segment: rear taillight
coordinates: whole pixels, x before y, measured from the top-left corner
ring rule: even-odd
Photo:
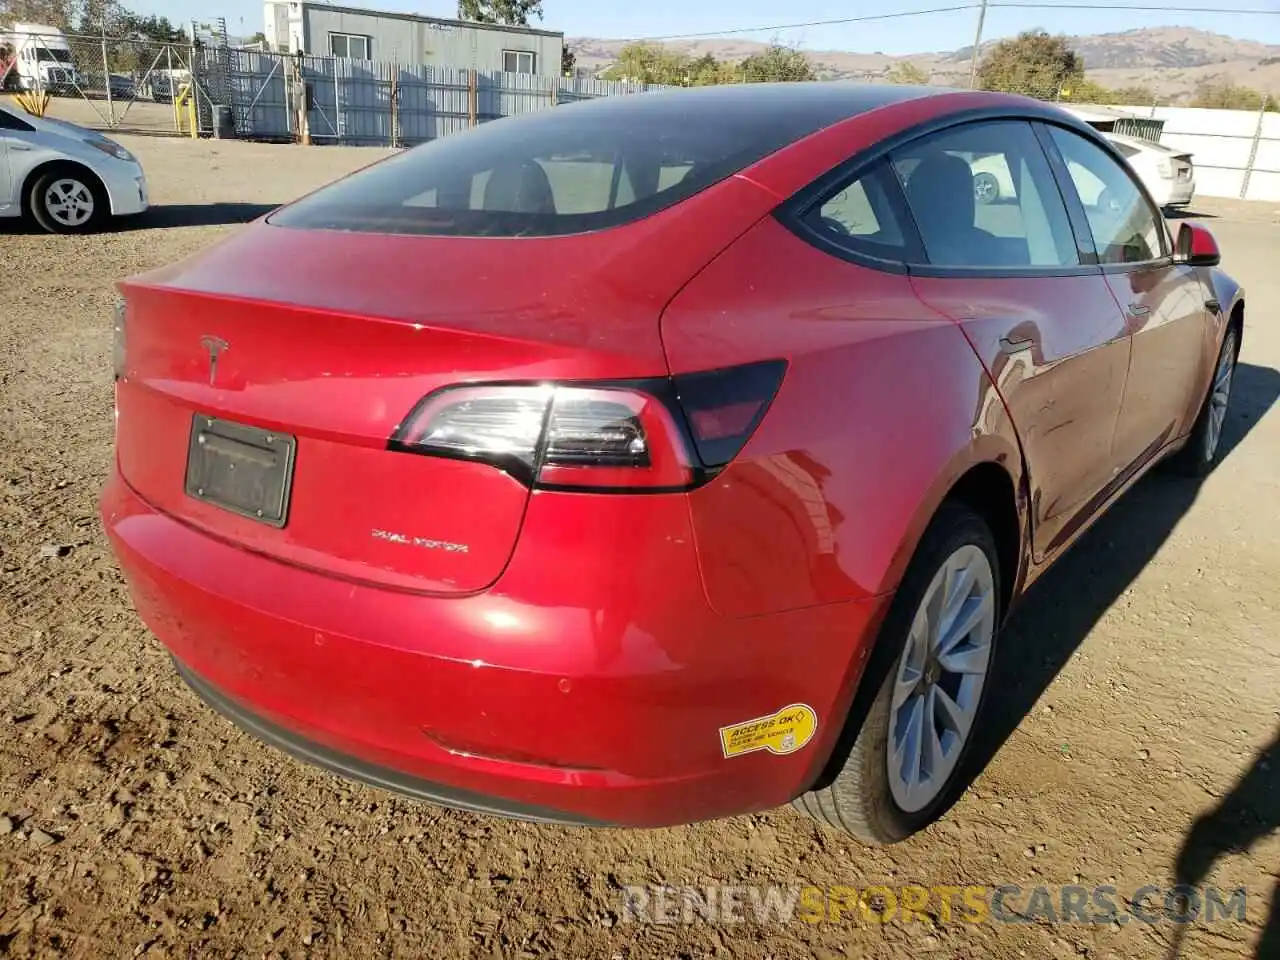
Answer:
[[[698,486],[736,455],[759,423],[780,383],[785,364],[777,361],[662,379],[620,382],[465,385],[441,389],[425,398],[398,428],[390,443],[392,449],[427,455],[484,462],[504,470],[530,486],[546,489],[686,490]]]

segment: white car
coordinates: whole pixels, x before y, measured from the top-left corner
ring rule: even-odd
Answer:
[[[1184,207],[1190,204],[1194,195],[1194,170],[1191,154],[1160,144],[1119,134],[1107,133],[1106,137],[1113,143],[1145,185],[1156,204],[1162,208]]]
[[[148,208],[147,184],[140,163],[127,149],[99,133],[64,121],[34,117],[0,104],[0,217],[31,216],[41,228],[54,233],[85,233],[101,227],[112,217],[140,214]]]
[[[1113,143],[1151,194],[1154,201],[1161,209],[1188,206],[1194,195],[1194,170],[1191,154],[1159,144],[1128,136],[1105,132],[1104,136]],[[989,204],[1002,199],[1015,199],[1016,193],[1012,176],[1002,154],[970,159],[976,201],[980,204]],[[1081,191],[1081,198],[1087,205],[1097,205],[1103,186],[1087,170],[1071,170]],[[1095,194],[1089,195],[1089,182],[1094,179]]]

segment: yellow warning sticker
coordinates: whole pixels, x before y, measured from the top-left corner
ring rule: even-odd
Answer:
[[[726,758],[766,750],[776,755],[786,755],[794,752],[805,746],[813,737],[817,728],[817,716],[813,708],[804,704],[792,704],[766,716],[724,727],[719,730],[723,753]]]

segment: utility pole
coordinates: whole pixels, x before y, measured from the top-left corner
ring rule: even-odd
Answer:
[[[1247,200],[1250,180],[1255,166],[1264,128],[1268,103],[1270,98],[1270,94],[1264,93],[1260,107],[1257,124],[1252,142],[1249,156],[1242,179],[1239,198]]]
[[[970,89],[976,88],[976,77],[978,65],[979,51],[982,38],[985,17],[988,5],[988,0],[982,0],[979,10],[971,60]]]
[[[109,118],[109,126],[115,127],[115,120],[113,100],[111,85],[111,73],[108,59],[106,25],[105,18],[101,25],[101,45],[102,61],[104,72],[104,79]]]

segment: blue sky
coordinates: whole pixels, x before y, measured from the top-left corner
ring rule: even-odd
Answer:
[[[734,0],[646,0],[640,4],[611,0],[544,0],[544,26],[575,36],[620,38],[706,32],[963,4],[970,0]],[[1165,10],[1020,10],[995,7],[988,12],[983,37],[991,39],[1034,27],[1065,33],[1099,33],[1162,25],[1191,26],[1280,45],[1280,16],[1180,12],[1172,5]],[[970,44],[976,23],[975,9],[876,22],[803,28],[776,32],[782,40],[812,50],[835,49],[896,54],[954,49]],[[199,17],[225,16],[232,35],[248,35],[263,28],[263,9],[260,0],[125,0],[127,5],[180,20]],[[455,0],[343,0],[346,4],[448,17],[456,12]],[[1280,0],[1183,0],[1187,6],[1216,6],[1280,11]],[[745,37],[769,41],[775,33],[767,31]]]

